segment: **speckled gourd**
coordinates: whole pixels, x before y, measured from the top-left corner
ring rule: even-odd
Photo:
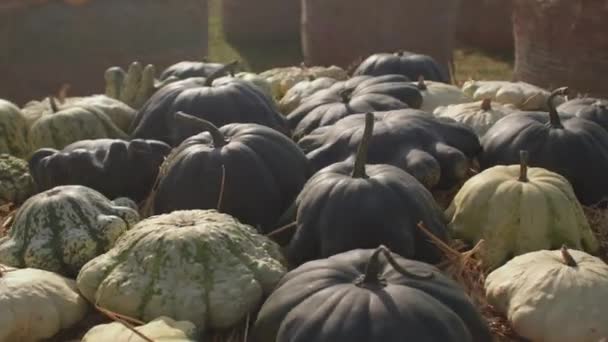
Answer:
[[[29,128],[27,122],[19,108],[17,106],[10,102],[0,99],[0,154],[7,153],[22,158],[27,157],[31,150],[29,139]]]
[[[242,224],[231,216],[212,210],[186,210],[151,217],[142,221],[120,238],[110,251],[92,260],[83,267],[77,278],[78,288],[87,299],[117,313],[145,321],[161,316],[168,316],[178,320],[187,320],[195,324],[200,330],[230,328],[242,320],[259,305],[263,296],[268,295],[286,271],[278,245],[258,233],[250,226]]]
[[[26,161],[7,154],[0,154],[0,205],[11,203],[19,205],[35,192],[35,183],[29,171],[27,162]]]
[[[53,188],[29,198],[18,211],[8,235],[0,239],[0,262],[15,267],[32,267],[46,270],[68,276],[75,276],[85,263],[108,250],[120,236],[139,220],[136,204],[125,198],[118,199],[113,202],[96,191],[83,186],[67,185]]]
[[[574,248],[596,252],[600,246],[594,236],[580,204],[577,200],[571,185],[563,176],[545,169],[527,166],[527,151],[521,151],[521,165],[495,166],[480,173],[469,179],[457,194],[446,213],[450,219],[449,228],[454,236],[472,244],[476,243],[481,239],[485,240],[486,246],[480,254],[485,267],[492,270],[502,265],[514,256],[539,250],[557,248],[565,243]]]

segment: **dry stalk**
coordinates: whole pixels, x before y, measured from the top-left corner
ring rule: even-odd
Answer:
[[[584,210],[589,223],[592,229],[600,244],[600,256],[604,261],[608,263],[608,208],[603,208],[600,206],[596,206],[592,207],[585,207]]]
[[[144,325],[145,323],[141,321],[111,311],[101,307],[95,303],[95,308],[100,312],[112,320],[122,324],[128,329],[143,339],[148,342],[154,342],[154,341],[140,332],[135,328],[133,324],[140,325]]]

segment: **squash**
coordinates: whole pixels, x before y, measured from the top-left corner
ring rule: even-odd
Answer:
[[[467,96],[456,86],[440,82],[432,81],[427,81],[421,76],[415,84],[423,98],[422,104],[419,108],[424,111],[431,113],[433,113],[436,108],[444,106],[468,103],[473,100]]]
[[[129,67],[127,73],[120,67],[115,66],[107,69],[104,74],[105,84],[106,82],[105,95],[108,97],[119,100],[132,108],[139,109],[152,95],[155,91],[172,82],[177,80],[177,78],[172,78],[162,81],[156,80],[156,69],[154,65],[149,64],[144,67],[140,62],[134,61]]]
[[[279,247],[269,239],[256,233],[255,229],[241,223],[231,216],[212,210],[175,211],[145,219],[123,235],[110,251],[92,260],[83,267],[77,278],[78,288],[85,298],[111,311],[144,321],[149,321],[160,316],[167,316],[177,320],[188,320],[203,332],[212,329],[227,329],[238,323],[261,304],[262,297],[268,295],[286,271]]]
[[[108,198],[126,197],[138,202],[143,201],[151,190],[157,177],[160,166],[171,151],[171,146],[159,141],[134,139],[130,141],[126,141],[115,139],[99,139],[95,140],[82,140],[71,144],[60,150],[46,148],[37,150],[29,160],[29,169],[36,183],[38,190],[47,190],[60,185],[82,185],[98,191]]]
[[[393,53],[377,53],[368,57],[360,63],[353,73],[353,76],[364,75],[378,76],[390,74],[398,74],[406,76],[411,80],[417,80],[421,76],[425,79],[430,81],[446,83],[450,83],[450,76],[448,71],[431,56],[405,51],[400,51]]]
[[[35,193],[36,187],[33,179],[29,171],[27,162],[8,154],[0,154],[0,206],[11,203],[18,205],[22,203],[28,198]]]
[[[254,342],[367,342],[371,341],[394,342],[408,341],[489,342],[493,340],[484,319],[459,285],[444,275],[433,265],[406,259],[390,252],[385,246],[374,249],[359,249],[335,255],[326,259],[311,261],[291,271],[284,276],[263,305],[254,324],[252,332]]]
[[[328,126],[349,115],[363,113],[370,111],[383,111],[408,108],[419,108],[422,102],[422,96],[416,88],[407,82],[406,78],[400,75],[386,75],[377,77],[369,76],[361,76],[333,84],[330,88],[318,92],[304,100],[297,108],[287,115],[288,122],[293,131],[293,138],[297,141],[318,127]]]
[[[481,81],[469,80],[463,84],[462,91],[468,96],[478,101],[488,98],[499,103],[507,105],[509,104],[513,105],[519,109],[525,111],[549,110],[547,103],[548,99],[551,95],[551,92],[528,83],[524,82],[492,81]],[[565,101],[563,96],[554,96],[554,101],[559,104]]]
[[[83,319],[88,311],[89,307],[85,299],[79,295],[75,281],[47,271],[33,268],[17,269],[0,264],[0,342],[38,341],[51,338],[61,330],[69,328]]]
[[[0,154],[9,154],[21,158],[27,158],[31,150],[29,139],[29,128],[27,122],[19,108],[11,102],[0,99]]]
[[[301,101],[319,91],[330,87],[338,81],[338,80],[332,78],[326,77],[315,78],[311,76],[309,79],[301,81],[291,87],[279,101],[279,109],[282,113],[287,114],[292,111],[300,105]]]
[[[134,329],[149,339],[160,342],[197,342],[196,336],[197,332],[196,327],[191,322],[185,321],[176,321],[168,317],[162,316]],[[145,342],[145,340],[119,322],[113,322],[92,327],[82,338],[80,342],[106,342],[110,341],[123,342]]]
[[[207,78],[190,78],[172,83],[164,87],[155,93],[138,112],[131,128],[131,138],[159,140],[175,147],[179,145],[182,141],[199,132],[191,129],[179,130],[175,127],[176,123],[172,120],[176,112],[182,111],[211,122],[218,127],[232,123],[254,123],[267,126],[288,135],[289,131],[285,118],[278,111],[274,102],[259,87],[248,81],[233,77],[223,77],[234,68],[236,64],[229,64]]]
[[[264,126],[253,124],[233,124],[224,126],[219,129],[208,122],[184,113],[178,112],[174,121],[202,133],[190,137],[174,150],[163,165],[153,200],[154,213],[159,214],[184,209],[216,209],[234,216],[243,222],[260,228],[265,232],[272,228],[281,215],[291,204],[312,173],[308,161],[303,153],[292,140],[276,131]]]
[[[558,106],[556,109],[561,115],[571,115],[592,121],[603,127],[604,129],[608,131],[608,100],[589,97],[579,97],[567,101]]]
[[[375,248],[382,243],[401,256],[431,263],[436,263],[440,261],[442,254],[433,243],[416,227],[421,220],[441,240],[447,241],[447,233],[442,210],[438,207],[429,191],[413,177],[397,167],[389,165],[366,165],[367,153],[374,125],[374,115],[367,112],[364,133],[355,158],[341,163],[333,164],[319,171],[307,182],[296,200],[297,213],[295,234],[290,243],[287,255],[290,262],[295,265],[359,248]]]
[[[213,63],[206,61],[181,61],[166,68],[161,74],[159,78],[162,82],[173,77],[179,79],[185,79],[195,77],[208,77],[219,70],[226,66],[225,64],[219,63]]]
[[[569,182],[560,175],[542,168],[528,168],[528,151],[522,151],[520,165],[498,166],[487,169],[468,180],[457,194],[446,213],[451,219],[449,226],[453,236],[474,244],[483,239],[487,246],[480,255],[485,267],[492,269],[500,266],[514,256],[538,250],[558,248],[565,243],[576,248],[596,252],[600,247],[593,233]]]
[[[438,117],[445,117],[453,119],[466,125],[473,129],[481,139],[489,129],[500,119],[517,111],[512,105],[504,105],[494,102],[490,99],[483,99],[485,100],[475,102],[449,105],[444,107],[439,107],[434,110],[433,114]]]
[[[132,203],[129,208],[112,202],[96,191],[82,186],[69,185],[57,187],[38,194],[28,199],[17,212],[12,226],[7,236],[0,239],[0,263],[15,267],[31,267],[46,270],[68,276],[75,276],[83,265],[94,257],[107,251],[114,243],[116,239],[140,219],[134,203],[125,199],[121,199],[121,204],[127,202]]]
[[[104,114],[123,132],[127,132],[131,123],[135,117],[136,111],[124,103],[105,95],[93,95],[84,97],[69,97],[61,99],[48,97],[40,101],[31,101],[26,104],[23,109],[23,114],[30,126],[34,125],[38,121],[43,117],[55,114],[64,110],[76,107],[96,109]]]
[[[298,67],[294,66],[274,68],[261,72],[259,75],[267,80],[271,85],[273,94],[276,99],[281,99],[289,89],[298,83],[309,78],[311,76],[316,78],[323,77],[327,77],[342,81],[348,78],[347,72],[342,68],[333,65],[328,67],[316,66],[308,66],[302,64]]]
[[[448,119],[436,118],[423,111],[412,109],[405,109],[396,111],[378,112],[374,113],[375,123],[372,140],[369,149],[368,164],[387,164],[397,166],[412,175],[428,189],[451,189],[465,179],[474,160],[481,152],[481,146],[478,138],[472,130],[464,125]],[[346,117],[329,126],[321,127],[313,131],[298,142],[315,170],[319,170],[334,163],[348,159],[355,153],[361,140],[365,119],[365,114],[354,114]]]
[[[558,250],[542,250],[521,255],[489,274],[485,282],[485,289],[488,302],[508,318],[515,331],[521,336],[532,341],[559,342],[596,342],[605,340],[608,335],[608,308],[605,303],[608,296],[608,265],[601,260],[582,251],[569,249],[565,246]]]
[[[553,99],[558,96],[567,92],[567,88],[559,88],[554,91],[548,100],[549,112],[525,112],[509,115],[499,121],[489,129],[482,139],[483,152],[479,158],[479,162],[482,169],[486,169],[496,165],[508,165],[518,163],[520,150],[527,150],[529,154],[530,166],[543,168],[558,173],[566,178],[571,184],[579,201],[584,205],[589,206],[601,204],[608,195],[608,180],[605,176],[608,171],[608,132],[594,122],[574,116],[560,116],[555,107]]]

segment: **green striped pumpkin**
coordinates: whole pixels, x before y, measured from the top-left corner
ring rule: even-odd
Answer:
[[[10,102],[0,99],[0,154],[7,153],[22,158],[26,158],[31,151],[31,149],[28,138],[28,125],[20,110],[17,106]]]
[[[35,190],[35,184],[33,179],[29,172],[28,165],[26,161],[7,154],[0,154],[0,206],[9,203],[20,204],[33,194]]]
[[[185,210],[151,217],[140,222],[120,238],[109,252],[92,260],[83,267],[77,278],[77,284],[80,291],[88,300],[114,312],[145,321],[149,321],[160,316],[167,316],[177,320],[186,320],[192,322],[200,329],[227,329],[237,324],[260,305],[263,296],[268,295],[286,271],[285,262],[280,253],[280,247],[269,239],[259,234],[250,226],[241,223],[231,216],[212,210]]]
[[[118,205],[94,190],[83,186],[67,185],[53,188],[29,198],[17,212],[14,223],[6,237],[0,238],[0,263],[19,268],[29,267],[46,270],[68,276],[75,276],[85,263],[110,249],[116,240],[139,220],[139,213],[135,210],[136,204],[121,198]]]

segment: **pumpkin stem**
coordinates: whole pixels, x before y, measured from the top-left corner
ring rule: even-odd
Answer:
[[[401,57],[404,55],[404,51],[403,50],[399,50],[401,51],[397,51],[396,54],[395,52],[396,56]]]
[[[549,113],[550,125],[552,128],[559,129],[563,128],[561,121],[554,102],[555,97],[562,95],[567,95],[568,91],[568,87],[560,87],[562,88],[555,89],[548,98],[547,103],[549,109]]]
[[[49,96],[48,98],[49,100],[50,106],[52,113],[56,113],[60,110],[59,109],[55,100],[53,96]]]
[[[417,88],[420,90],[426,90],[428,89],[423,75],[419,75],[418,79]]]
[[[564,244],[561,248],[561,253],[563,260],[565,264],[571,267],[577,267],[578,265],[577,263],[569,252],[567,246],[565,245]]]
[[[369,112],[365,114],[365,125],[364,129],[363,136],[359,144],[356,156],[353,170],[352,175],[353,178],[366,178],[368,177],[365,170],[367,159],[370,141],[372,137],[374,125],[374,115]]]
[[[431,272],[420,274],[413,273],[407,270],[396,261],[391,252],[385,245],[380,245],[371,256],[366,266],[365,273],[358,283],[359,286],[372,285],[382,285],[382,280],[380,277],[381,268],[380,255],[383,255],[390,265],[398,272],[404,276],[417,279],[430,279],[435,275]]]
[[[518,180],[521,182],[528,182],[529,180],[527,176],[528,166],[529,155],[528,151],[523,150],[521,151],[520,152],[520,175]]]
[[[212,138],[215,147],[220,147],[226,145],[226,139],[217,127],[210,122],[206,120],[181,112],[177,112],[174,114],[175,120],[180,120],[184,122],[189,126],[198,128],[202,132],[209,132]]]
[[[484,100],[483,98],[481,105],[481,109],[484,111],[488,111],[492,109],[491,105],[492,101],[490,98],[485,98]]]
[[[225,75],[227,74],[225,73],[234,74],[235,69],[239,62],[240,61],[236,60],[234,61],[229,63],[225,65],[219,69],[215,71],[208,76],[205,81],[204,86],[208,87],[212,86],[213,82],[217,79]]]

